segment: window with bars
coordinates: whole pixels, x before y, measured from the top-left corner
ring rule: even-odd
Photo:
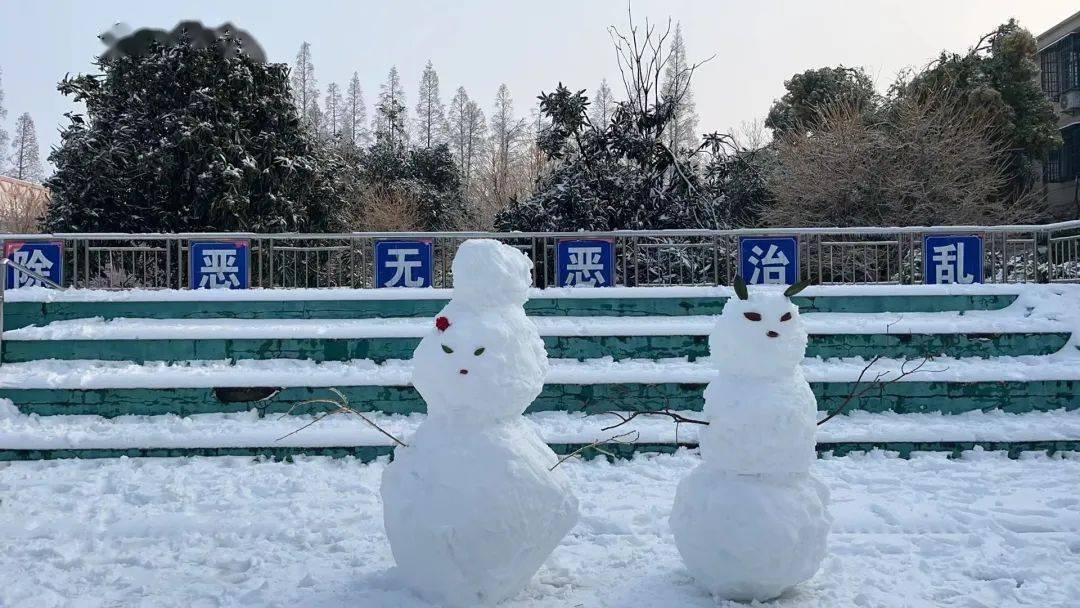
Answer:
[[[1043,92],[1053,101],[1059,101],[1062,92],[1080,88],[1080,32],[1070,34],[1040,53],[1040,82]]]
[[[1044,166],[1044,181],[1049,182],[1069,182],[1080,177],[1080,125],[1073,125],[1061,131],[1064,142],[1060,149],[1050,152]]]
[[[1040,54],[1041,82],[1041,87],[1043,91],[1051,100],[1055,102],[1059,100],[1061,91],[1060,86],[1060,77],[1058,60],[1059,56],[1057,45],[1049,49],[1045,50]]]

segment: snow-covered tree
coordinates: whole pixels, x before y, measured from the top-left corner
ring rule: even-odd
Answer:
[[[85,104],[86,114],[69,114],[70,122],[61,133],[61,145],[49,156],[57,171],[46,183],[53,195],[46,227],[53,232],[186,232],[238,230],[263,232],[320,231],[328,228],[328,210],[339,201],[332,158],[323,155],[308,129],[301,127],[289,85],[288,66],[259,62],[235,51],[230,36],[197,45],[185,36],[175,43],[152,43],[147,51],[136,56],[101,57],[96,63],[97,73],[64,78],[58,90]]]
[[[594,94],[590,108],[589,119],[599,128],[603,128],[609,123],[614,115],[617,106],[613,93],[608,84],[606,79],[602,79],[599,86]]]
[[[459,87],[451,102],[449,110],[449,139],[451,150],[465,184],[471,184],[476,171],[480,164],[486,138],[486,125],[483,111],[468,95],[464,87]]]
[[[17,120],[13,138],[11,144],[12,151],[9,160],[9,167],[7,172],[9,176],[26,181],[41,182],[45,175],[40,161],[40,151],[34,123],[29,113],[24,113]]]
[[[345,141],[353,148],[358,148],[368,145],[370,137],[367,127],[366,106],[358,74],[354,71],[345,95],[342,117],[342,129]]]
[[[507,203],[514,193],[512,186],[513,176],[512,172],[518,149],[526,129],[525,121],[514,116],[513,102],[509,89],[504,83],[498,88],[490,120],[488,188],[487,194],[489,206],[497,210]]]
[[[391,68],[385,83],[381,85],[373,119],[373,129],[377,141],[384,141],[393,146],[405,147],[408,142],[407,117],[404,93],[396,66]]]
[[[336,139],[341,133],[343,129],[344,115],[344,101],[340,92],[339,86],[335,83],[331,83],[327,88],[327,92],[324,103],[324,107],[323,126],[325,135],[331,139]]]
[[[438,75],[429,59],[421,76],[416,109],[416,132],[417,145],[427,148],[443,143],[446,138],[446,125],[445,108],[440,96]]]
[[[667,146],[676,154],[682,149],[691,149],[696,147],[698,140],[697,133],[698,117],[691,87],[691,77],[695,66],[687,61],[685,44],[680,25],[676,25],[670,48],[662,88],[663,99],[669,103],[673,104],[672,119],[666,130],[665,138]]]
[[[317,86],[310,44],[305,41],[301,45],[296,57],[291,76],[292,91],[298,111],[302,119],[311,124],[317,119],[319,90]]]

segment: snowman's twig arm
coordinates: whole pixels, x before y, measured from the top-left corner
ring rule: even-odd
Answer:
[[[548,471],[552,471],[563,463],[588,449],[592,448],[604,454],[613,456],[607,452],[597,447],[609,443],[635,443],[641,434],[637,431],[629,431],[618,435],[615,435],[607,439],[599,440],[579,448],[560,458]],[[626,437],[633,435],[635,438],[628,440],[622,440]]]
[[[901,363],[899,373],[894,377],[887,380],[882,380],[889,372],[883,371],[878,373],[873,380],[860,390],[853,391],[831,412],[816,424],[821,425],[844,412],[850,403],[873,390],[898,381],[919,371],[930,361],[932,357],[925,357],[910,369],[906,368],[909,361]],[[856,385],[861,384],[864,377],[871,367],[883,357],[879,355],[875,357],[863,368],[855,382]],[[948,368],[937,370],[926,370],[935,373],[944,371]]]
[[[638,411],[625,415],[622,413],[614,411],[604,412],[606,414],[610,414],[620,418],[621,422],[601,428],[601,431],[607,431],[624,425],[641,415],[651,415],[666,416],[670,418],[677,424],[682,423],[686,423],[702,425],[709,425],[708,421],[689,418],[668,409],[657,411]]]

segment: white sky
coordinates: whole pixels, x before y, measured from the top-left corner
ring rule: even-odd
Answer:
[[[525,116],[540,90],[551,91],[558,82],[592,91],[604,76],[617,92],[618,74],[606,26],[625,26],[627,3],[622,0],[483,0],[456,2],[328,1],[112,0],[0,0],[0,67],[8,115],[3,127],[11,133],[17,115],[29,111],[37,125],[43,160],[59,139],[57,132],[72,104],[55,90],[57,81],[66,73],[89,72],[93,58],[104,49],[96,36],[118,21],[138,27],[172,28],[179,20],[194,19],[213,27],[228,20],[253,34],[273,61],[291,63],[302,40],[311,42],[319,87],[335,81],[343,85],[355,69],[359,74],[370,106],[391,65],[399,66],[412,111],[419,74],[430,57],[439,73],[445,102],[460,84],[488,111],[499,83],[506,82],[514,97],[518,114]],[[924,65],[942,49],[963,50],[996,25],[1014,16],[1036,35],[1077,11],[1076,0],[817,0],[813,1],[633,0],[637,20],[681,21],[691,60],[717,56],[697,73],[694,86],[701,131],[725,130],[764,116],[772,100],[783,94],[783,81],[797,71],[828,65],[864,66],[883,90],[903,67]]]

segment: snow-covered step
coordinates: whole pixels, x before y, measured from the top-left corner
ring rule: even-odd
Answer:
[[[358,417],[350,414],[336,414],[315,422],[314,415],[260,417],[255,411],[232,414],[206,414],[183,417],[169,415],[108,418],[93,416],[63,416],[41,417],[18,414],[10,403],[0,402],[0,452],[77,450],[179,450],[242,448],[292,449],[305,448],[393,447],[393,440]],[[862,444],[887,445],[927,445],[938,443],[948,447],[964,444],[1073,444],[1080,449],[1080,411],[1053,411],[1020,414],[971,412],[959,415],[870,413],[860,412],[831,420],[818,428],[818,440],[824,449],[854,449]],[[639,416],[617,429],[603,429],[620,421],[619,416],[558,412],[542,412],[525,415],[545,441],[552,445],[577,446],[613,440],[613,450],[623,443],[656,446],[696,445],[699,426],[691,424],[676,425],[664,416]],[[424,416],[420,413],[406,416],[371,413],[365,415],[383,430],[406,442]],[[690,417],[701,415],[693,412],[679,412]]]

